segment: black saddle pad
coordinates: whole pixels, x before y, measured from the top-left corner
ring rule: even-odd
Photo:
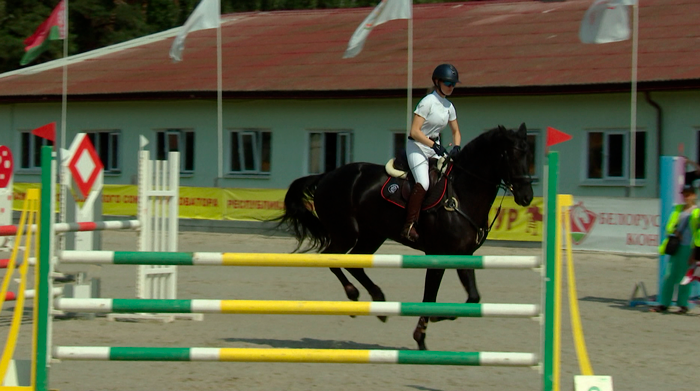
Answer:
[[[404,154],[402,159],[396,158],[394,168],[408,172],[408,179],[402,179],[389,176],[382,187],[381,192],[382,197],[389,202],[405,209],[413,187],[415,183],[413,176],[409,168]],[[450,164],[446,170],[445,174],[441,176],[437,167],[437,159],[429,159],[429,171],[430,185],[422,205],[422,210],[430,209],[439,205],[445,196],[447,187],[447,176],[453,167]]]

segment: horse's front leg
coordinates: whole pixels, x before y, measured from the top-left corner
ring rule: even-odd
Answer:
[[[473,269],[458,269],[457,272],[459,279],[465,290],[467,294],[467,303],[480,303],[480,295],[478,291],[476,283],[475,270]]]
[[[423,302],[436,302],[436,300],[440,284],[445,271],[444,269],[428,269],[426,272]],[[425,343],[427,327],[429,319],[423,315],[419,320],[413,335],[414,340],[416,341],[420,350],[428,350]]]

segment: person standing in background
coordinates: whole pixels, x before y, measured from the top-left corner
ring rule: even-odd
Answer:
[[[657,306],[652,307],[649,311],[658,313],[667,312],[671,304],[675,288],[678,287],[676,304],[681,308],[675,313],[682,314],[688,313],[688,301],[690,293],[690,285],[681,283],[685,276],[689,265],[694,260],[692,255],[700,226],[700,210],[696,204],[696,194],[695,189],[691,184],[686,184],[681,191],[685,202],[675,206],[669,218],[666,228],[667,234],[674,234],[680,238],[680,244],[676,253],[669,257],[662,283],[660,295],[663,299]],[[668,236],[659,247],[660,254],[665,254]]]

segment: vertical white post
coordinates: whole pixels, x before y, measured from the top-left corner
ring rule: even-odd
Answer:
[[[170,152],[167,161],[151,161],[149,151],[141,150],[139,154],[138,207],[138,219],[141,223],[138,244],[139,251],[160,251],[173,252],[178,250],[180,152]],[[177,299],[177,266],[165,265],[161,266],[139,265],[137,272],[137,284],[136,297],[143,299]],[[110,319],[154,319],[168,322],[178,319],[203,320],[203,314],[109,314]]]

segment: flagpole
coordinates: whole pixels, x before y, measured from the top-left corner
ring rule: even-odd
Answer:
[[[218,145],[218,175],[219,181],[223,176],[223,129],[222,106],[222,47],[221,24],[220,19],[217,28],[217,123]]]
[[[69,36],[68,32],[69,12],[68,14],[69,1],[65,0],[64,13],[64,31],[65,33],[63,49],[62,85],[62,99],[61,122],[60,142],[59,147],[65,150],[66,138],[66,130],[67,100],[67,82],[68,78],[67,69],[68,45],[68,40]]]
[[[638,1],[635,1],[633,5],[633,29],[631,79],[631,104],[630,139],[630,196],[632,196],[634,191],[636,172],[636,140],[637,106],[637,98],[638,44],[639,14]]]
[[[412,116],[412,87],[413,65],[413,26],[412,3],[411,6],[411,14],[408,20],[408,44],[407,67],[407,118],[406,129],[407,135],[410,135],[410,131]]]

